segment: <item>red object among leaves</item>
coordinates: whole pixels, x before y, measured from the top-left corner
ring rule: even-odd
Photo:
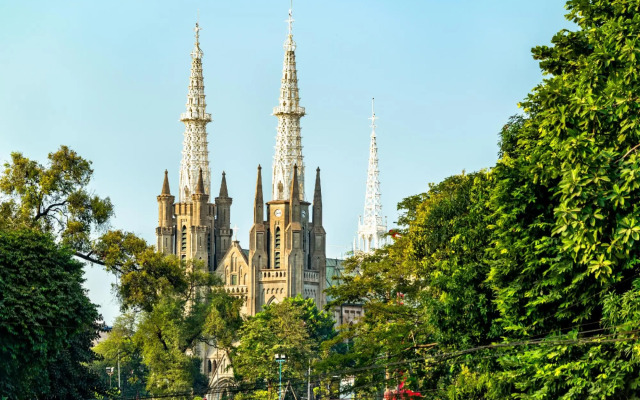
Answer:
[[[385,392],[384,397],[385,400],[403,400],[420,399],[424,397],[419,392],[415,392],[409,389],[404,389],[405,381],[403,380],[399,385],[397,390],[393,391],[389,390]]]

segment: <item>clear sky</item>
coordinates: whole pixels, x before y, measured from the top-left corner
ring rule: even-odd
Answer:
[[[153,243],[157,217],[156,197],[161,189],[164,170],[168,168],[172,190],[177,187],[184,125],[177,119],[185,107],[194,25],[199,9],[207,103],[214,120],[208,127],[213,192],[217,194],[223,169],[226,173],[232,203],[232,225],[238,225],[240,243],[247,247],[258,163],[264,166],[265,198],[269,198],[277,119],[270,114],[278,99],[289,0],[181,1],[38,1],[0,0],[0,163],[8,160],[11,151],[42,161],[63,143],[94,163],[93,191],[102,196],[109,196],[115,205],[114,228],[132,231]],[[301,120],[306,171],[321,167],[325,227],[328,238],[328,256],[339,256],[350,249],[363,208],[368,154],[371,97],[376,97],[377,130],[383,211],[392,227],[397,218],[396,204],[407,196],[426,191],[427,185],[459,172],[491,167],[496,161],[498,132],[509,116],[518,112],[517,104],[543,78],[529,51],[535,45],[548,43],[555,32],[568,27],[562,0],[351,0],[295,1],[293,14],[301,104],[308,114]],[[115,278],[95,266],[87,268],[87,287],[109,323],[117,314],[117,305],[110,291]],[[307,173],[307,198],[313,194],[313,173]]]

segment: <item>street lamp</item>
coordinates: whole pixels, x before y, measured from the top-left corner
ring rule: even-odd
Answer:
[[[109,376],[110,382],[110,389],[111,387],[111,378],[114,372],[114,367],[106,367],[106,372]]]
[[[282,365],[286,360],[286,356],[283,354],[276,354],[275,357],[276,362],[279,363],[279,393],[278,400],[282,400]]]

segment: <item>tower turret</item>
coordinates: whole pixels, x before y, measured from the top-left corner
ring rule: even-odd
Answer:
[[[301,220],[300,199],[299,195],[298,170],[297,164],[293,166],[293,179],[290,187],[291,191],[289,199],[290,206],[289,207],[290,215],[289,220],[290,224],[300,224]]]
[[[326,284],[326,233],[322,223],[322,200],[320,174],[320,169],[317,168],[314,194],[312,227],[310,233],[310,245],[308,267],[311,271],[306,274],[311,278],[317,276],[317,292],[314,293],[318,307],[324,306],[324,298],[323,294]]]
[[[182,156],[179,179],[179,201],[183,203],[191,203],[191,194],[195,192],[199,171],[202,170],[203,177],[204,193],[210,195],[210,184],[211,180],[208,156],[206,125],[211,121],[211,114],[206,113],[206,107],[202,66],[202,58],[203,54],[199,42],[199,33],[201,29],[196,22],[195,31],[195,43],[191,56],[192,60],[186,107],[186,111],[180,115],[180,119],[185,125]]]
[[[226,178],[226,174],[223,170],[219,196],[215,198],[215,210],[216,215],[215,224],[215,268],[216,268],[221,259],[230,247],[233,231],[230,227],[230,210],[232,203],[232,198],[229,197],[228,192]]]
[[[314,226],[322,226],[322,198],[320,176],[320,168],[318,167],[316,171],[316,176],[314,193],[313,208],[313,218],[312,222]]]
[[[299,105],[299,95],[295,53],[296,45],[293,39],[292,30],[293,16],[290,8],[288,21],[289,27],[289,32],[284,44],[285,51],[279,101],[279,105],[273,108],[273,113],[278,119],[276,142],[276,150],[273,163],[272,190],[272,200],[288,200],[290,194],[289,189],[293,178],[292,174],[294,165],[298,165],[298,176],[299,184],[298,193],[300,201],[304,201],[304,166],[302,150],[300,127],[300,118],[305,115],[305,109]]]
[[[369,252],[384,245],[385,243],[385,235],[387,231],[386,225],[383,221],[382,217],[380,195],[380,187],[376,135],[376,129],[375,120],[377,119],[374,109],[374,100],[372,97],[372,109],[371,126],[372,130],[370,138],[370,149],[366,189],[364,212],[364,218],[358,225],[358,242],[360,251]]]
[[[298,293],[304,293],[303,277],[305,260],[303,229],[301,222],[301,202],[299,196],[298,167],[294,164],[293,171],[293,176],[291,185],[289,203],[289,223],[286,230],[286,246],[288,258],[288,265],[287,272],[290,276],[289,283],[289,295],[294,296]]]
[[[256,190],[254,204],[254,224],[264,224],[264,206],[263,193],[261,173],[261,167],[259,164],[258,168],[258,172],[256,186]]]
[[[194,211],[193,215],[194,225],[200,226],[204,226],[208,223],[206,221],[207,213],[207,205],[209,198],[209,194],[205,193],[205,189],[203,181],[203,172],[201,168],[198,174],[198,178],[194,193],[191,196]]]
[[[264,211],[263,192],[261,172],[261,165],[258,166],[254,207],[254,222],[250,231],[249,258],[251,267],[249,277],[252,280],[249,283],[249,289],[251,292],[251,301],[247,301],[247,312],[252,315],[261,309],[261,292],[258,284],[261,274],[260,269],[267,269],[269,260],[267,244],[267,227],[264,220]]]
[[[174,240],[173,217],[173,206],[175,198],[170,192],[168,176],[168,171],[165,169],[164,179],[161,194],[157,198],[159,209],[159,225],[156,230],[157,242],[157,247],[158,251],[168,254],[174,253]]]

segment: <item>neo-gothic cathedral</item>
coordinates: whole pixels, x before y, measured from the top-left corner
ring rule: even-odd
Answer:
[[[201,260],[211,273],[221,274],[228,292],[245,299],[244,314],[255,315],[267,304],[298,295],[314,299],[319,308],[326,303],[324,292],[327,280],[326,234],[322,224],[322,205],[320,169],[316,170],[313,203],[305,202],[305,168],[301,146],[300,120],[306,110],[299,105],[299,97],[295,53],[296,47],[291,30],[292,19],[290,14],[288,35],[284,44],[284,61],[279,102],[272,112],[278,119],[275,151],[272,174],[272,199],[264,203],[262,169],[258,166],[254,200],[253,221],[247,250],[232,238],[233,232],[230,227],[232,198],[228,194],[224,171],[218,196],[213,200],[211,190],[211,172],[208,157],[206,125],[211,121],[211,115],[206,110],[202,65],[203,54],[199,41],[199,25],[195,26],[195,44],[191,56],[192,60],[186,108],[179,118],[185,123],[184,139],[177,192],[179,201],[171,193],[168,175],[166,170],[161,193],[157,198],[159,209],[159,224],[156,230],[158,250],[185,259]],[[204,345],[195,350],[203,360],[202,369],[209,377],[213,387],[222,387],[233,377],[227,357],[214,347]],[[334,266],[337,260],[330,260]]]
[[[186,111],[180,115],[185,127],[178,191],[178,203],[171,193],[166,170],[161,194],[157,198],[159,206],[159,225],[156,230],[158,250],[185,259],[203,260],[210,271],[221,275],[229,292],[245,298],[245,315],[255,315],[266,304],[299,295],[314,299],[319,307],[323,306],[326,275],[325,231],[322,225],[322,208],[320,170],[316,170],[313,204],[304,200],[305,169],[301,146],[300,120],[306,110],[299,105],[299,98],[295,51],[290,18],[289,33],[284,45],[285,53],[279,103],[273,110],[273,114],[278,118],[276,148],[273,164],[272,200],[264,203],[261,166],[258,166],[252,227],[250,231],[248,251],[242,249],[238,241],[232,239],[230,216],[232,200],[227,191],[226,178],[223,171],[219,195],[212,201],[210,167],[208,157],[206,125],[211,121],[211,114],[207,114],[202,69],[202,52],[199,42],[199,27],[196,23],[195,45],[191,54],[192,60]]]

